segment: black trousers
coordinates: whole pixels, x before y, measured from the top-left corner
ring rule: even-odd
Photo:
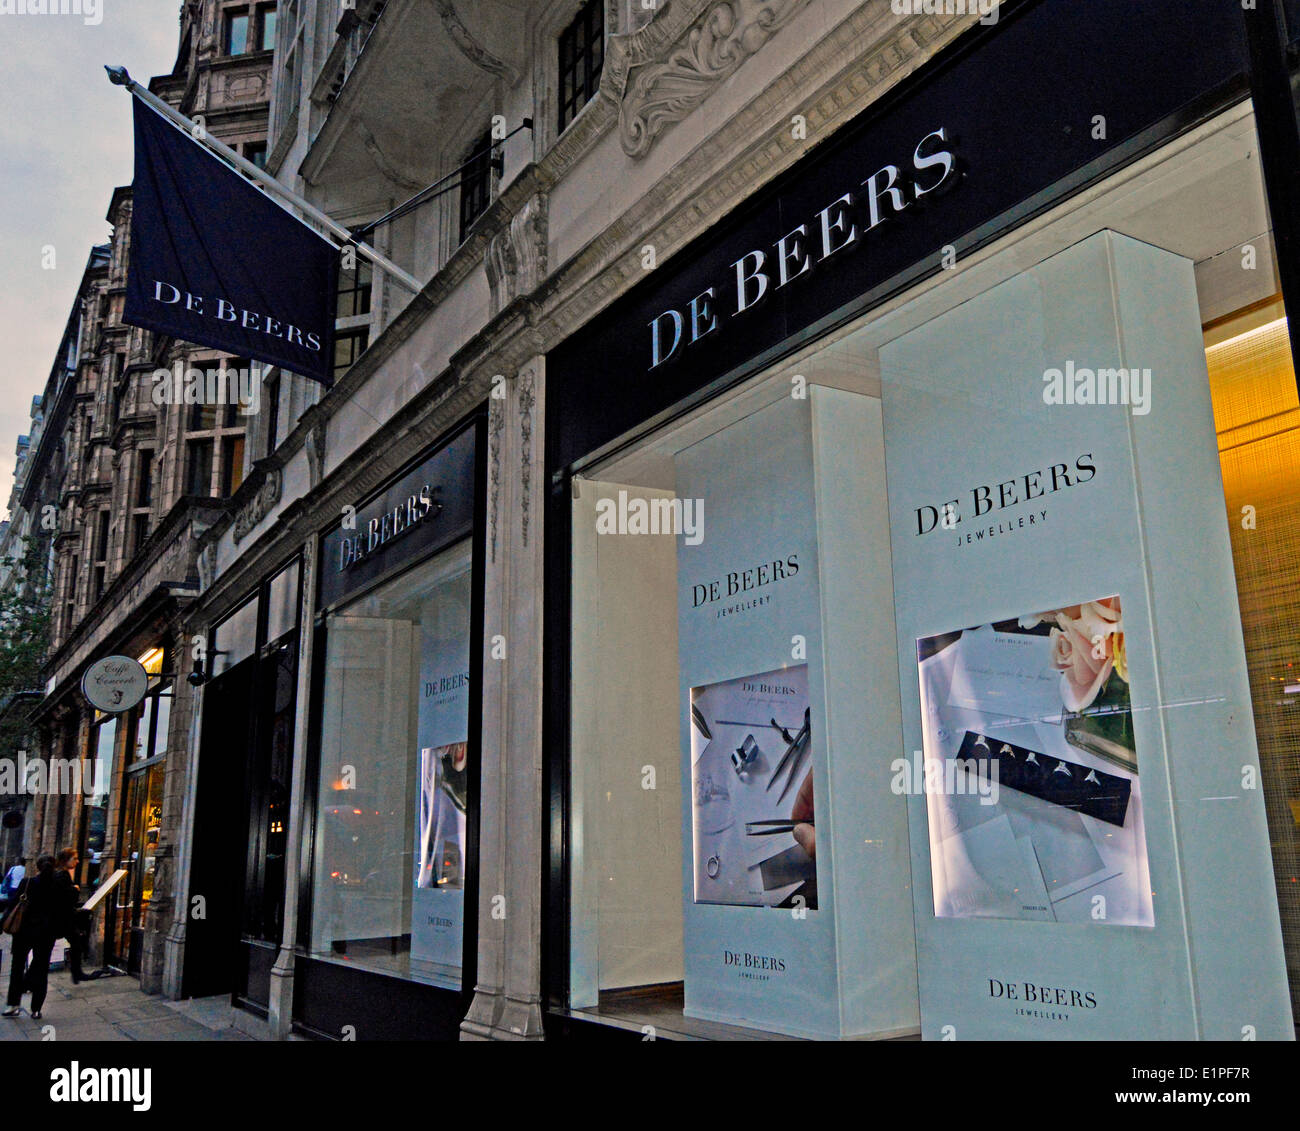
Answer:
[[[11,967],[7,1003],[10,1007],[19,1006],[25,989],[31,992],[31,1009],[34,1013],[42,1008],[47,994],[50,957],[55,941],[54,936],[20,934],[14,937],[11,950]]]

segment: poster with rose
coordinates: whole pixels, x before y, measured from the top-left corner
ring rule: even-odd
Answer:
[[[1112,595],[918,639],[925,772],[918,774],[926,796],[936,917],[982,917],[1151,927],[1154,923],[1121,598]]]

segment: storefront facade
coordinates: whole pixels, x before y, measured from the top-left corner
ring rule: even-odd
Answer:
[[[311,529],[338,509],[321,499],[274,525],[250,571],[232,569],[210,589],[199,610],[211,628],[196,634],[195,673],[203,691],[198,770],[191,787],[187,914],[171,934],[171,976],[179,996],[230,995],[244,1024],[256,1031],[259,1018],[281,1036],[293,1031],[325,1039],[449,1039],[468,1010],[477,954],[477,900],[481,655],[470,643],[481,639],[486,415],[480,411],[358,493],[335,521]]]
[[[164,983],[169,996],[229,992],[243,1023],[330,1039],[801,1036],[1089,1038],[1290,1036],[1300,939],[1289,887],[1298,848],[1288,786],[1299,742],[1284,679],[1292,606],[1275,579],[1300,556],[1286,505],[1296,393],[1282,292],[1284,233],[1269,215],[1241,10],[1207,0],[1175,22],[1156,3],[1034,1],[958,16],[822,0],[743,6],[692,0],[647,14],[610,2],[599,91],[555,133],[546,69],[502,35],[498,68],[393,4],[373,25],[324,129],[273,143],[272,165],[306,161],[320,205],[370,221],[384,208],[348,196],[363,159],[342,127],[380,85],[426,36],[515,119],[536,114],[534,130],[506,142],[489,207],[453,238],[428,219],[378,233],[382,250],[431,282],[405,308],[376,271],[370,345],[327,397],[302,396],[202,545],[200,594],[183,629],[199,685]],[[535,29],[541,59],[579,5],[555,3]],[[1259,972],[1256,986],[1239,987],[1229,957]]]
[[[1195,4],[1171,21],[1156,4],[1005,5],[734,210],[547,353],[546,784],[549,836],[544,967],[547,1035],[889,1037],[1031,1039],[1292,1039],[1299,941],[1294,907],[1296,718],[1282,625],[1295,618],[1275,580],[1296,570],[1296,529],[1282,502],[1298,456],[1286,433],[1298,410],[1278,250],[1291,236],[1267,207],[1276,118],[1256,119],[1244,14],[1233,5]]]

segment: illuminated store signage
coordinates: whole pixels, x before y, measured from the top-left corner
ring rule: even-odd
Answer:
[[[472,531],[474,512],[476,459],[476,433],[468,427],[443,447],[395,479],[378,495],[359,506],[344,508],[342,520],[323,536],[320,578],[320,604],[326,607],[408,562],[452,544]]]

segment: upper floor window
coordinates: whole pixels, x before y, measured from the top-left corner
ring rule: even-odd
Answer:
[[[493,146],[493,140],[490,129],[478,139],[466,154],[460,182],[460,208],[459,241],[463,242],[474,222],[486,209],[490,200]]]
[[[223,53],[229,56],[244,54],[251,48],[249,38],[251,18],[247,10],[236,10],[225,13]]]
[[[339,270],[337,317],[341,319],[371,313],[371,301],[372,266],[369,261],[358,259],[353,270]]]
[[[367,328],[337,331],[335,338],[333,376],[335,381],[339,380],[356,361],[368,346],[369,332]]]
[[[229,57],[257,51],[269,51],[274,49],[276,34],[276,4],[264,3],[253,7],[229,9],[225,12],[223,34],[223,53]]]
[[[276,36],[276,5],[272,3],[259,5],[257,12],[257,38],[258,50],[269,51],[274,49]]]
[[[216,364],[202,367],[208,378],[203,401],[188,406],[185,418],[185,465],[183,488],[186,495],[228,497],[239,489],[244,476],[246,419],[241,411],[239,398],[248,381],[260,381],[260,371],[247,359],[227,358]]]
[[[559,36],[559,131],[563,132],[597,91],[602,70],[604,41],[603,0],[587,0],[568,27]]]
[[[267,145],[265,141],[245,143],[243,157],[261,170],[266,167],[267,154]]]

